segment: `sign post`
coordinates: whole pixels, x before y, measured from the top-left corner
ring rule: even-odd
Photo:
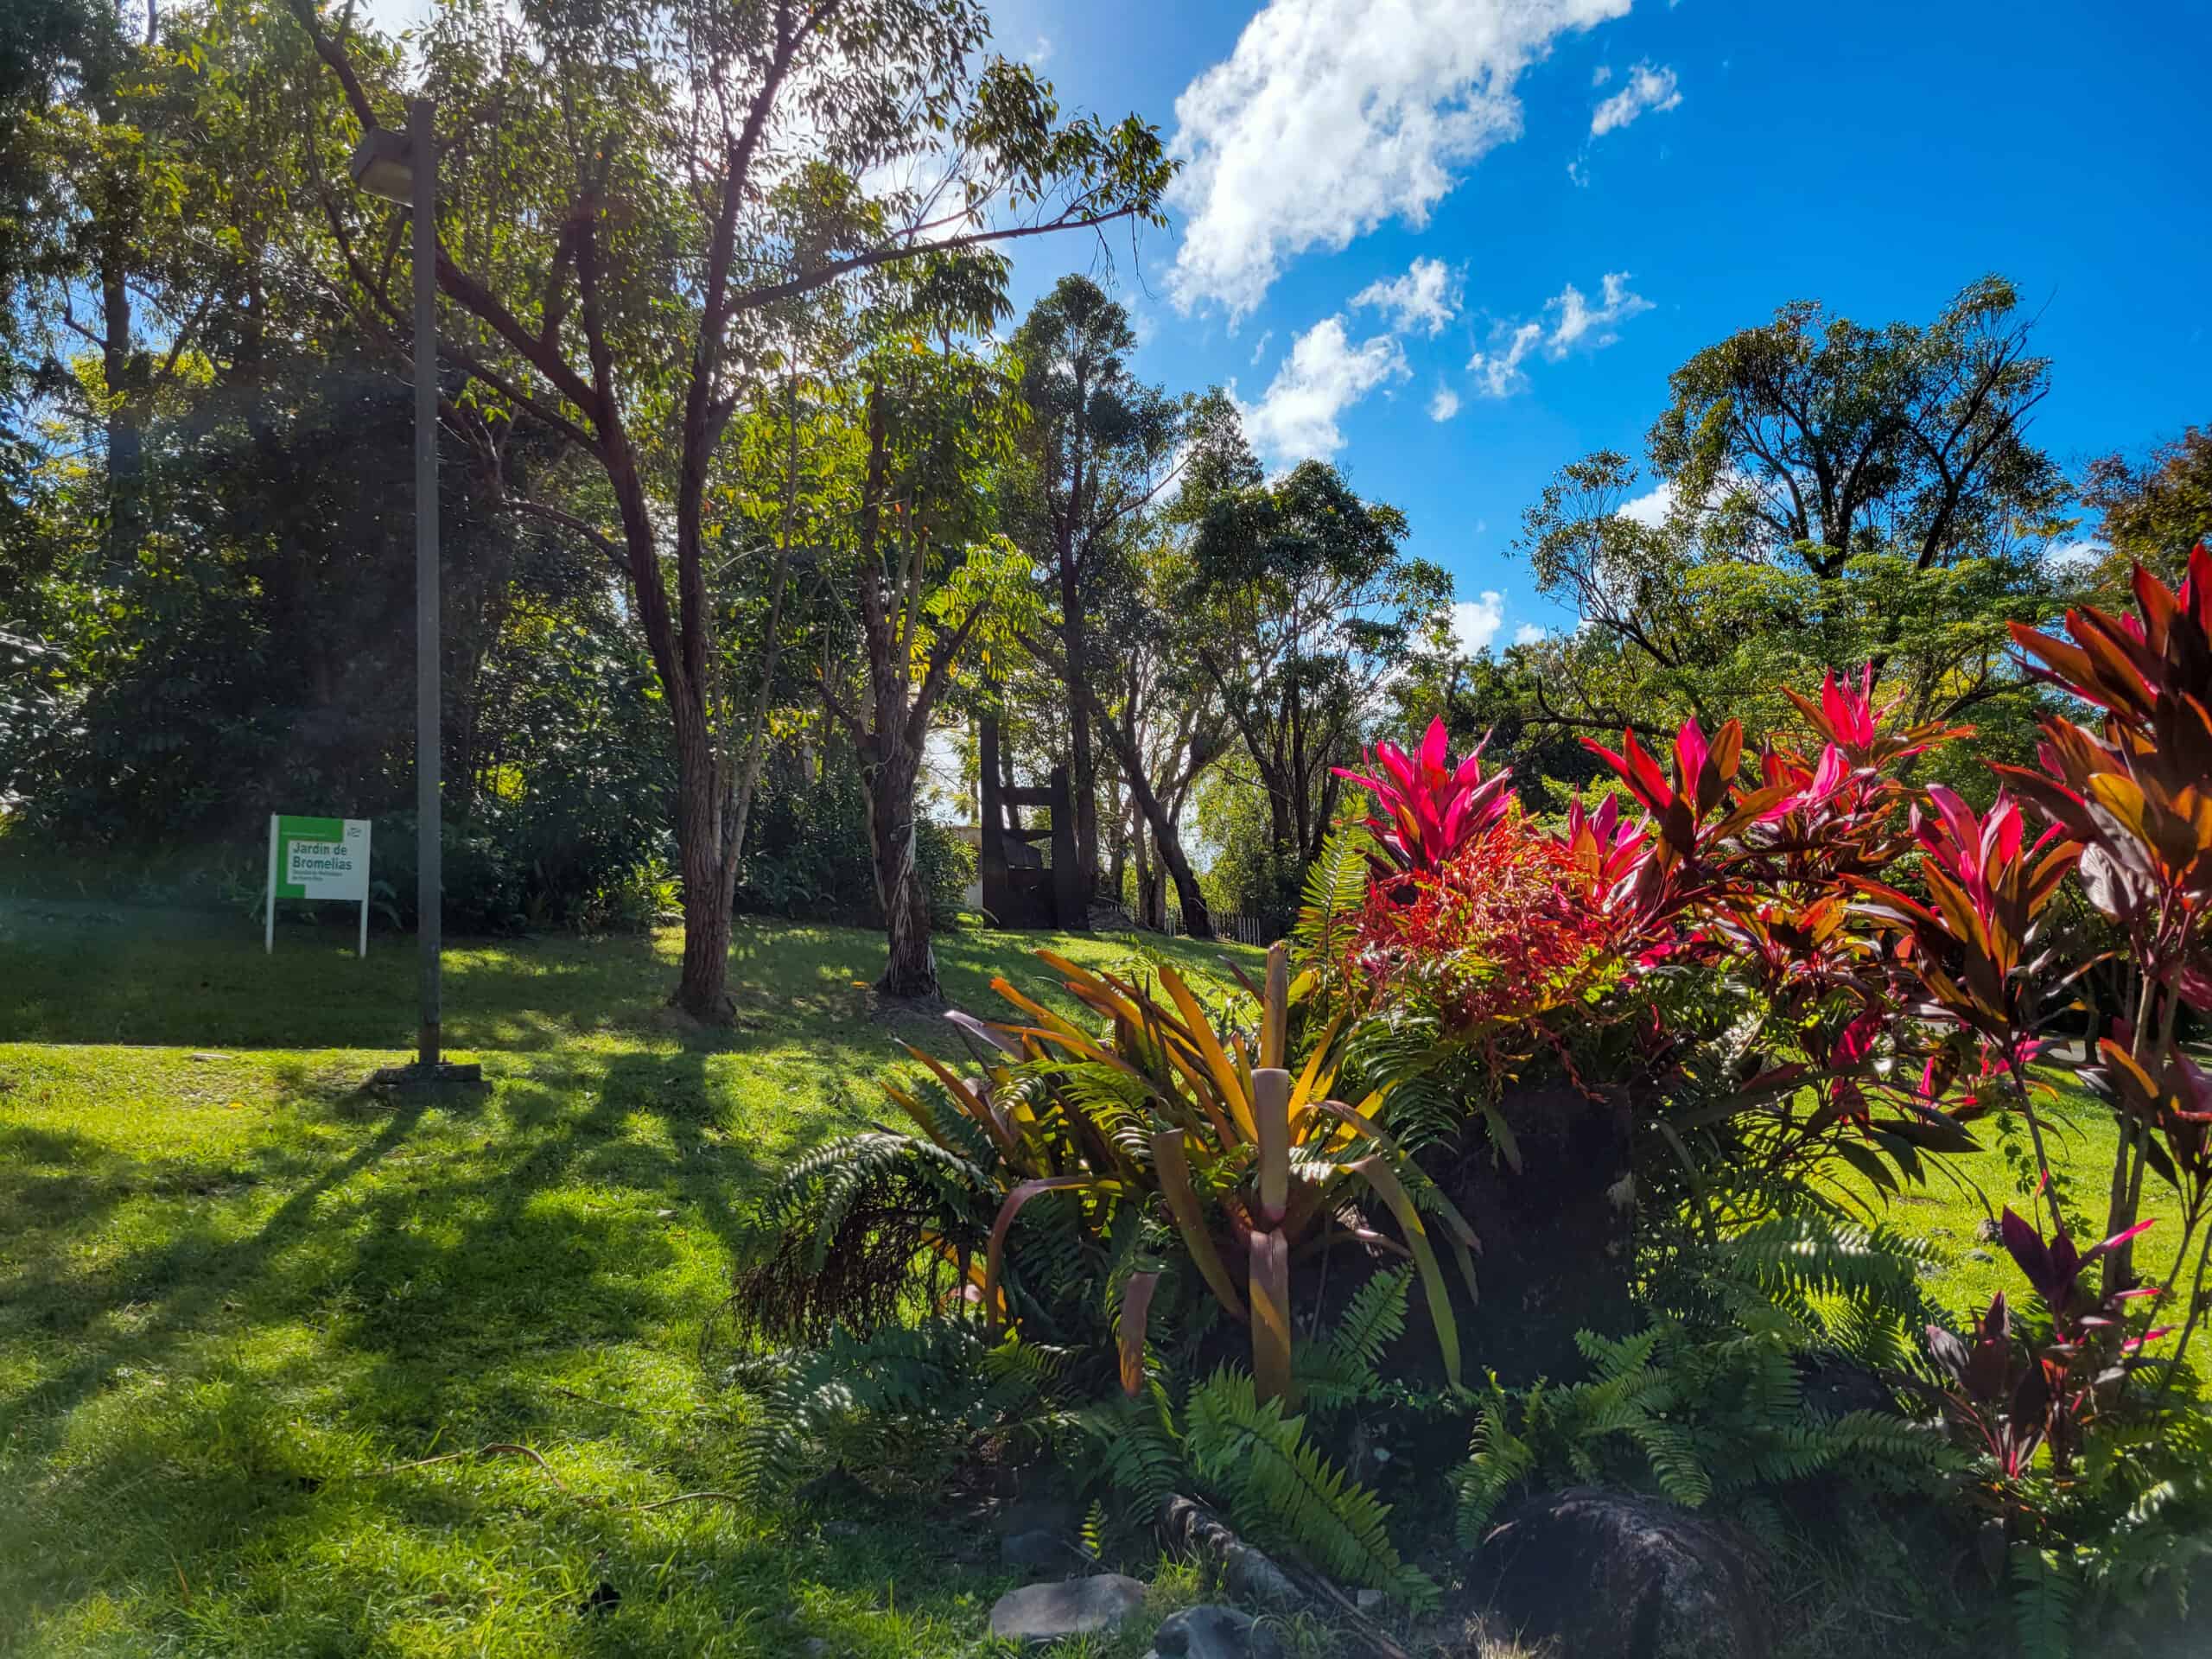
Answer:
[[[264,945],[273,954],[275,904],[280,898],[353,902],[359,906],[359,956],[365,957],[368,916],[370,855],[370,822],[363,820],[271,814]]]

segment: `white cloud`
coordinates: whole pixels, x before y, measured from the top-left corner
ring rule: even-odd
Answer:
[[[1598,105],[1593,112],[1590,131],[1594,137],[1628,125],[1646,112],[1662,112],[1675,110],[1681,102],[1675,71],[1670,67],[1656,67],[1646,60],[1635,65],[1620,91]]]
[[[1027,63],[1033,67],[1041,68],[1048,63],[1053,53],[1053,44],[1048,36],[1040,34],[1026,59]]]
[[[1487,650],[1503,625],[1504,595],[1497,590],[1485,590],[1477,600],[1458,601],[1452,607],[1451,620],[1452,632],[1455,641],[1467,656],[1477,656]]]
[[[1567,165],[1567,171],[1571,181],[1579,188],[1588,188],[1590,180],[1587,167],[1581,158],[1569,160]]]
[[[1272,340],[1274,331],[1270,328],[1263,331],[1255,346],[1250,361],[1253,366],[1257,366]]]
[[[1272,0],[1245,27],[1230,57],[1204,72],[1179,97],[1173,152],[1186,162],[1172,198],[1187,219],[1168,288],[1179,307],[1218,302],[1237,319],[1255,308],[1288,257],[1316,245],[1337,250],[1395,218],[1419,228],[1467,166],[1521,130],[1516,79],[1562,35],[1627,14],[1631,0],[1401,0],[1384,9],[1361,0]]]
[[[1433,339],[1457,315],[1463,297],[1460,274],[1438,259],[1415,257],[1404,276],[1377,281],[1354,296],[1351,302],[1355,307],[1374,307],[1386,310],[1395,330],[1405,333],[1423,333]]]
[[[1651,302],[1628,289],[1629,273],[1612,272],[1603,275],[1600,302],[1593,308],[1581,291],[1569,283],[1542,308],[1554,319],[1548,328],[1543,321],[1500,321],[1494,326],[1489,350],[1475,352],[1468,365],[1486,396],[1503,398],[1526,388],[1527,378],[1522,364],[1540,349],[1548,359],[1557,361],[1576,350],[1596,351],[1618,340],[1617,325],[1651,308]]]
[[[1389,380],[1406,378],[1409,373],[1402,347],[1393,335],[1381,334],[1356,346],[1350,342],[1341,314],[1326,318],[1298,337],[1257,405],[1238,404],[1247,434],[1260,454],[1286,467],[1309,457],[1327,458],[1345,442],[1336,419],[1347,408]]]
[[[2051,544],[2045,551],[2045,560],[2056,567],[2077,572],[2093,567],[2105,557],[2108,549],[2092,539],[2079,539]]]
[[[1429,418],[1437,423],[1447,422],[1455,416],[1462,404],[1458,394],[1448,386],[1440,386],[1431,399],[1428,407]]]
[[[1529,321],[1510,328],[1502,322],[1493,332],[1492,349],[1486,353],[1478,351],[1471,358],[1468,368],[1478,376],[1483,393],[1492,397],[1503,397],[1524,388],[1528,381],[1519,365],[1541,341],[1544,331],[1541,322]]]
[[[1610,65],[1601,64],[1593,71],[1591,84],[1593,88],[1602,86],[1609,81],[1613,72]]]
[[[1541,626],[1531,623],[1525,623],[1519,626],[1514,632],[1512,642],[1516,646],[1526,646],[1541,642],[1546,636],[1546,632]]]
[[[1675,485],[1662,481],[1649,492],[1626,501],[1617,511],[1618,515],[1649,527],[1656,528],[1662,525],[1673,509],[1676,499]]]

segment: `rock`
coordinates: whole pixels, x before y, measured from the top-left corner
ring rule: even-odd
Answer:
[[[1469,1296],[1457,1273],[1446,1272],[1465,1357],[1493,1365],[1509,1386],[1580,1372],[1586,1364],[1575,1339],[1580,1331],[1622,1335],[1643,1323],[1632,1294],[1636,1230],[1631,1156],[1633,1114],[1623,1093],[1593,1097],[1562,1081],[1509,1088],[1493,1109],[1512,1135],[1518,1160],[1510,1164],[1479,1128],[1423,1154],[1422,1167],[1480,1236],[1479,1300]],[[1440,1382],[1436,1340],[1427,1318],[1416,1311],[1390,1354],[1397,1372]]]
[[[1082,1507],[1071,1496],[1049,1487],[1027,1492],[1005,1505],[997,1516],[1000,1533],[1009,1535],[1031,1531],[1042,1531],[1062,1536],[1072,1536],[1082,1522]]]
[[[1282,1659],[1283,1649],[1275,1634],[1245,1613],[1227,1606],[1202,1605],[1179,1611],[1162,1623],[1154,1635],[1152,1659]]]
[[[1965,1259],[1980,1263],[1993,1263],[1996,1259],[1992,1253],[1985,1249],[1977,1248],[1965,1252]]]
[[[1000,1539],[999,1555],[1001,1566],[1038,1571],[1068,1571],[1078,1563],[1081,1553],[1063,1535],[1052,1530],[1039,1529],[1014,1533]]]
[[[1975,1236],[1978,1241],[1986,1243],[2000,1242],[2002,1235],[2001,1225],[1997,1220],[1986,1217],[1975,1225]]]
[[[1762,1551],[1741,1531],[1660,1500],[1586,1488],[1535,1496],[1515,1505],[1485,1539],[1473,1562],[1472,1581],[1505,1619],[1531,1642],[1551,1639],[1574,1659],[1765,1659],[1772,1646]]]
[[[1876,1373],[1839,1354],[1817,1354],[1801,1357],[1794,1362],[1806,1408],[1834,1418],[1861,1411],[1897,1414],[1897,1393]]]
[[[996,1640],[1042,1644],[1076,1635],[1113,1630],[1143,1607],[1146,1591],[1142,1582],[1120,1574],[1105,1574],[1024,1586],[1002,1596],[992,1609],[989,1618],[990,1635]]]

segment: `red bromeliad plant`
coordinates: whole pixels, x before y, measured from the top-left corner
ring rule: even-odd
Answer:
[[[1333,767],[1336,775],[1363,785],[1374,797],[1383,815],[1366,821],[1381,853],[1369,855],[1377,874],[1385,878],[1408,872],[1433,874],[1465,847],[1478,841],[1504,817],[1511,799],[1510,768],[1484,776],[1480,760],[1487,738],[1456,764],[1450,759],[1448,734],[1440,717],[1433,721],[1418,751],[1411,757],[1389,741],[1377,742],[1369,759],[1376,777]]]

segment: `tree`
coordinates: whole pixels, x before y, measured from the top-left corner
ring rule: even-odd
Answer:
[[[929,904],[917,870],[917,781],[935,711],[965,663],[1010,641],[1028,616],[1030,567],[1017,549],[991,529],[992,470],[1007,459],[1016,407],[1011,364],[984,359],[942,333],[932,349],[915,330],[932,315],[929,300],[918,297],[912,308],[887,318],[855,367],[853,424],[859,441],[848,576],[864,665],[856,699],[841,696],[832,675],[822,678],[822,695],[859,750],[868,795],[877,893],[887,929],[887,962],[876,987],[884,996],[914,998],[938,995]]]
[[[1289,883],[1318,853],[1335,815],[1340,785],[1331,768],[1354,760],[1389,679],[1450,599],[1451,580],[1439,567],[1402,552],[1407,522],[1397,508],[1359,498],[1331,465],[1309,460],[1277,481],[1262,481],[1239,435],[1233,432],[1192,467],[1198,518],[1187,606],[1199,626],[1195,660],[1211,682],[1268,799],[1271,849]]]
[[[2106,576],[2115,585],[2125,582],[2131,563],[2140,563],[2170,582],[2179,582],[2190,548],[2212,537],[2212,430],[2192,426],[2174,440],[2156,448],[2139,464],[2118,452],[2091,461],[2081,488],[2082,503],[2103,514],[2101,535],[2114,556]]]
[[[1671,401],[1647,439],[1652,467],[1707,551],[1777,564],[1791,562],[1827,580],[1838,576],[1853,555],[1877,550],[1901,554],[1920,569],[2000,550],[2051,519],[2067,493],[2059,469],[2024,436],[2029,416],[2049,391],[2050,360],[2028,352],[2032,319],[2021,317],[2012,284],[1993,275],[1967,286],[1924,328],[1899,321],[1870,329],[1807,301],[1782,307],[1772,324],[1745,330],[1699,353],[1670,376]]]
[[[424,38],[429,83],[450,124],[442,132],[437,287],[461,315],[442,327],[441,349],[455,378],[441,412],[469,437],[494,478],[506,427],[524,421],[556,435],[592,473],[586,511],[515,493],[510,505],[587,539],[620,569],[662,687],[675,747],[685,941],[677,1002],[698,1018],[727,1019],[732,845],[721,822],[745,732],[717,719],[713,563],[723,529],[723,435],[750,390],[805,335],[810,302],[885,267],[1053,231],[1152,219],[1173,168],[1145,124],[1063,119],[1049,88],[1026,68],[983,54],[987,21],[975,0],[620,0],[614,4],[442,10]],[[399,326],[406,270],[394,213],[334,193],[327,205],[362,308]],[[313,0],[289,1],[364,130],[380,124],[346,40],[327,33]]]
[[[1166,923],[1162,882],[1173,881],[1185,932],[1201,939],[1213,937],[1211,912],[1182,841],[1182,817],[1199,777],[1220,758],[1230,737],[1217,690],[1195,662],[1196,642],[1184,611],[1193,582],[1190,556],[1166,524],[1155,524],[1149,536],[1116,563],[1121,578],[1100,595],[1100,638],[1113,644],[1099,652],[1084,676],[1075,677],[1051,642],[1031,633],[1024,643],[1071,691],[1106,743],[1128,800],[1138,874],[1137,913],[1144,925],[1159,928]]]
[[[2066,491],[2055,465],[2024,437],[2027,417],[2049,387],[2047,360],[2031,355],[2010,285],[1992,277],[1967,289],[1930,326],[1868,329],[1803,302],[1698,353],[1669,378],[1674,398],[1649,434],[1656,489],[1626,455],[1602,451],[1566,466],[1527,512],[1516,545],[1543,593],[1571,606],[1582,625],[1529,649],[1527,689],[1536,716],[1556,729],[1661,731],[1690,716],[1712,725],[1723,709],[1769,730],[1789,715],[1773,688],[1817,678],[1824,667],[1874,661],[1915,721],[1971,716],[1983,728],[1986,749],[2031,751],[2037,693],[2013,668],[2007,625],[2044,620],[2062,608],[2065,576],[2046,556],[2072,522],[2060,515]]]
[[[1088,895],[1099,885],[1098,771],[1091,726],[1097,671],[1090,618],[1109,575],[1118,575],[1127,531],[1176,475],[1175,453],[1184,426],[1185,405],[1133,378],[1127,360],[1137,344],[1125,309],[1085,276],[1070,274],[1033,307],[1014,338],[1023,366],[1022,391],[1032,416],[1023,437],[1013,529],[1052,582],[1058,611],[1057,659],[1069,693],[1071,780],[1082,887]]]

